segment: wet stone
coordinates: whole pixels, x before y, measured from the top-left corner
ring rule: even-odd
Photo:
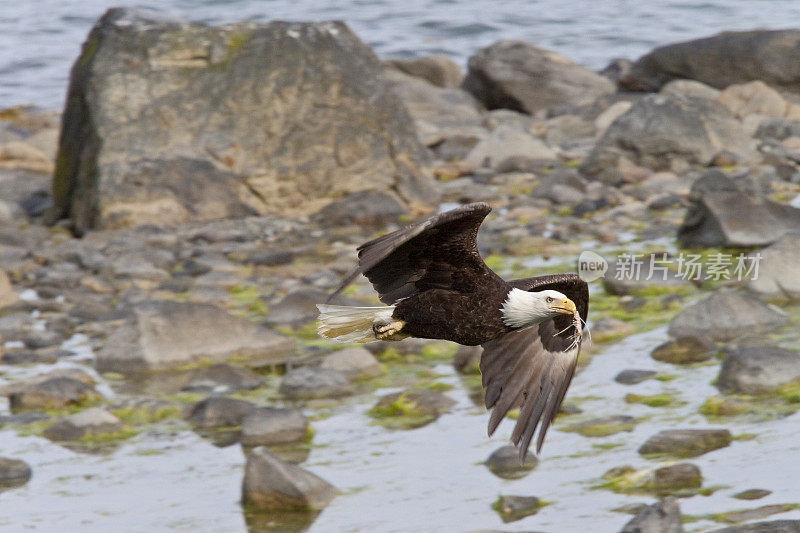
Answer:
[[[603,437],[622,432],[631,432],[638,421],[635,417],[624,415],[613,415],[604,417],[596,418],[577,423],[563,428],[564,431],[575,432],[586,437]]]
[[[693,489],[702,487],[702,476],[700,470],[697,466],[690,463],[678,463],[680,464],[670,465],[656,469],[654,473],[653,484],[654,490],[658,493],[665,493],[678,491],[684,489]]]
[[[88,435],[97,436],[118,433],[124,428],[124,424],[117,417],[101,408],[94,407],[58,420],[44,431],[43,435],[47,438],[54,441],[73,441],[78,440]]]
[[[263,407],[252,410],[244,419],[242,425],[241,442],[243,446],[260,446],[295,443],[304,439],[308,436],[309,425],[308,420],[299,410],[287,408]]]
[[[261,509],[285,512],[292,509],[307,510],[324,508],[336,495],[336,489],[326,481],[312,473],[297,466],[284,462],[264,447],[257,447],[248,454],[242,490],[242,502]]]
[[[720,448],[726,447],[731,443],[732,437],[728,429],[685,429],[681,430],[664,430],[649,438],[639,449],[639,453],[643,455],[657,454],[679,457],[695,457]]]
[[[700,362],[708,360],[712,358],[716,346],[714,342],[706,337],[686,336],[665,342],[654,349],[651,354],[652,358],[659,361],[676,364],[687,364]]]
[[[538,460],[535,455],[531,453],[527,453],[524,463],[520,464],[518,448],[510,445],[506,445],[494,451],[487,459],[485,463],[488,469],[497,476],[504,479],[517,479],[527,476],[538,464]]]
[[[755,500],[760,499],[772,494],[772,491],[764,489],[749,489],[733,495],[733,497],[742,500]]]
[[[187,415],[187,419],[193,424],[199,428],[214,428],[233,427],[241,425],[245,417],[255,409],[255,405],[250,402],[231,398],[219,397],[210,397],[198,402],[191,407]]]
[[[453,361],[453,365],[456,371],[462,374],[479,374],[479,362],[483,349],[479,346],[467,346],[459,345],[458,351],[456,353]]]
[[[669,496],[668,498],[649,506],[643,510],[627,523],[620,532],[622,533],[683,533],[682,518],[680,508],[677,499]]]
[[[439,415],[447,411],[454,406],[456,402],[442,392],[429,389],[411,389],[383,396],[368,413],[376,419],[384,426],[394,428],[411,429],[424,426],[437,419]]]
[[[241,390],[252,390],[264,386],[265,382],[263,378],[248,369],[239,368],[223,363],[196,370],[191,376],[188,383],[181,388],[185,391],[224,394]]]
[[[637,384],[651,378],[656,375],[656,372],[651,370],[627,369],[622,371],[614,378],[616,382],[627,385],[632,385]]]
[[[337,397],[352,394],[352,388],[346,377],[339,371],[324,368],[302,367],[293,369],[286,373],[280,383],[279,392],[289,399],[304,399]]]
[[[30,466],[22,460],[0,457],[0,491],[4,489],[24,484],[31,478],[32,472]]]
[[[75,379],[67,377],[55,377],[45,381],[33,384],[20,391],[10,394],[9,399],[12,410],[27,409],[58,409],[73,405],[77,405],[102,399],[93,387]]]
[[[37,349],[49,347],[61,344],[64,339],[62,335],[55,331],[49,329],[42,331],[32,331],[26,335],[23,339],[25,346],[31,349]]]
[[[374,377],[381,374],[381,367],[374,355],[364,348],[358,347],[354,348],[346,348],[327,355],[319,367],[340,372],[349,379],[354,379]]]
[[[755,394],[767,392],[794,381],[800,379],[800,352],[772,345],[744,345],[729,351],[721,366],[717,381],[717,385],[720,391],[747,394]]]
[[[499,514],[504,523],[516,521],[528,516],[536,514],[542,505],[541,501],[537,497],[529,496],[523,496],[501,495],[493,505],[493,507]]]
[[[800,533],[800,520],[777,520],[773,521],[758,522],[742,525],[732,526],[711,531],[710,533]]]

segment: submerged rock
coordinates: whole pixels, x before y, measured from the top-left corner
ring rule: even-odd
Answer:
[[[631,432],[638,421],[635,417],[624,415],[612,415],[588,420],[561,428],[564,431],[575,432],[587,437],[602,437],[612,435],[624,431]]]
[[[757,500],[772,494],[772,491],[764,489],[748,489],[733,495],[733,497],[738,499],[745,500]]]
[[[265,364],[275,364],[287,361],[294,352],[295,341],[273,332],[246,319],[234,316],[214,305],[182,302],[152,300],[135,305],[127,311],[127,318],[123,325],[113,331],[97,355],[95,366],[99,371],[130,372],[160,370],[203,361],[223,361],[234,356],[247,357]]]
[[[684,247],[720,247],[743,248],[769,245],[788,233],[800,231],[800,210],[788,205],[757,197],[745,191],[719,170],[710,170],[695,182],[691,188],[689,209],[678,231],[678,238]]]
[[[563,103],[576,104],[589,103],[597,97],[615,92],[614,85],[609,80],[555,52],[521,41],[503,40],[479,51],[468,60],[468,71],[462,86],[474,95],[489,109],[505,108],[530,113]]]
[[[333,370],[340,372],[349,379],[356,379],[374,377],[380,375],[382,371],[379,362],[373,354],[364,348],[360,347],[348,348],[328,354],[321,364],[321,368]]]
[[[708,360],[713,357],[713,353],[716,348],[716,344],[706,337],[702,337],[686,336],[668,341],[656,347],[651,353],[651,357],[656,360],[676,364],[689,364]]]
[[[729,351],[722,363],[717,380],[717,387],[724,392],[744,394],[757,394],[772,391],[779,387],[800,379],[800,355],[797,351],[769,345],[754,346],[745,346]]]
[[[257,374],[247,369],[236,367],[222,363],[199,369],[193,372],[187,384],[180,389],[186,391],[225,394],[241,390],[251,390],[259,388],[265,385],[265,381]]]
[[[616,382],[627,385],[632,385],[637,384],[653,377],[658,373],[651,370],[627,369],[622,371],[614,378]]]
[[[441,414],[450,410],[457,403],[442,392],[429,389],[411,389],[383,396],[370,410],[369,414],[375,418],[385,427],[408,429],[420,427],[436,420]]]
[[[507,445],[499,448],[492,453],[487,459],[485,463],[486,467],[494,474],[499,477],[505,479],[517,479],[527,476],[538,464],[538,459],[533,453],[527,453],[524,461],[521,465],[519,457],[519,451],[515,446]]]
[[[537,497],[529,496],[523,496],[501,495],[492,506],[499,514],[504,523],[516,521],[528,516],[535,515],[542,506],[542,502]]]
[[[246,416],[252,412],[256,407],[253,403],[238,399],[221,397],[210,397],[193,404],[187,414],[187,419],[193,424],[199,428],[214,428],[233,427],[241,425]]]
[[[709,533],[800,533],[800,520],[777,520],[773,521],[758,522],[742,525],[732,526],[714,530]]]
[[[658,170],[668,170],[674,161],[681,160],[693,164],[708,165],[720,150],[727,150],[743,160],[753,159],[751,140],[743,131],[740,124],[727,108],[714,101],[658,94],[644,97],[633,104],[630,110],[615,120],[608,128],[582,166],[582,171],[590,175],[598,175],[604,170],[614,168],[624,159],[637,165]]]
[[[785,234],[770,246],[760,251],[761,259],[759,263],[758,276],[750,279],[747,285],[749,290],[761,298],[768,299],[781,299],[800,300],[800,224],[798,224],[798,231]]]
[[[124,425],[120,419],[102,408],[94,407],[66,417],[57,421],[46,429],[43,434],[47,438],[54,441],[75,441],[87,436],[100,436],[118,433],[124,429]]]
[[[299,467],[282,461],[264,447],[257,447],[248,454],[242,489],[242,503],[253,505],[259,509],[280,511],[293,510],[310,510],[324,508],[336,495],[336,489],[327,482],[314,474]]]
[[[720,448],[728,446],[733,439],[728,429],[682,429],[680,430],[664,430],[649,438],[638,450],[641,455],[660,454],[669,455],[677,457],[695,457]]]
[[[262,407],[253,410],[244,418],[242,425],[241,442],[243,446],[258,446],[282,444],[287,444],[301,441],[307,437],[309,425],[308,420],[299,410],[287,408],[267,407]]]
[[[662,501],[656,503],[643,510],[626,524],[621,531],[621,533],[683,533],[682,518],[678,500],[672,497],[668,497]]]
[[[435,203],[436,192],[420,168],[428,163],[428,154],[418,140],[410,117],[382,79],[380,62],[369,48],[342,22],[291,23],[276,21],[265,24],[246,22],[215,27],[167,19],[155,13],[118,8],[110,10],[96,23],[72,69],[54,180],[54,200],[60,215],[72,218],[79,233],[91,228],[114,228],[146,224],[167,225],[193,220],[205,220],[261,214],[305,214],[316,211],[332,199],[365,189],[396,192],[405,204]],[[126,98],[132,88],[159,98]]]
[[[706,298],[684,309],[670,321],[668,332],[674,338],[707,336],[716,341],[724,341],[747,335],[768,332],[790,323],[790,317],[774,306],[769,306],[751,296],[728,289],[719,289]]]
[[[0,492],[4,489],[24,484],[31,479],[32,472],[30,466],[22,460],[0,457]]]
[[[779,89],[800,92],[800,30],[755,30],[751,31],[727,31],[710,37],[672,44],[655,49],[639,59],[632,65],[630,73],[619,81],[623,88],[644,91],[656,91],[669,81],[682,78],[693,79],[719,89],[738,83],[759,80]]]
[[[331,398],[351,394],[353,389],[346,377],[339,371],[316,367],[302,367],[291,370],[284,375],[279,387],[279,392],[287,398],[294,399]]]

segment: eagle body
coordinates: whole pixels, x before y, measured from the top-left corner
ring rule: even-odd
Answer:
[[[560,274],[505,281],[485,264],[478,251],[476,240],[479,226],[491,209],[485,202],[465,205],[380,237],[358,247],[358,264],[331,296],[329,301],[361,273],[367,277],[386,306],[357,308],[320,304],[319,332],[324,336],[348,342],[368,342],[376,340],[397,340],[407,337],[442,339],[469,346],[482,345],[483,351],[480,362],[486,407],[493,410],[489,422],[490,436],[511,408],[520,407],[520,413],[511,437],[523,458],[538,426],[537,453],[541,449],[546,431],[556,415],[573,376],[581,344],[582,326],[587,320],[589,295],[586,283],[574,274]]]

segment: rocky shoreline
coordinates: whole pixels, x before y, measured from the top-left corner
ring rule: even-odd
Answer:
[[[586,471],[584,480],[616,493],[679,497],[642,509],[623,531],[658,531],[655,521],[681,531],[679,504],[718,490],[693,462],[674,463],[730,446],[737,424],[788,418],[800,405],[800,337],[796,335],[800,294],[800,73],[795,72],[797,31],[731,33],[655,50],[632,64],[620,61],[599,74],[528,42],[501,41],[473,55],[466,73],[445,56],[380,61],[343,23],[245,23],[216,28],[115,9],[98,21],[74,66],[66,109],[61,116],[19,107],[0,110],[0,396],[0,430],[84,453],[111,452],[138,434],[194,431],[220,446],[242,443],[243,501],[253,532],[280,524],[301,531],[342,491],[302,466],[315,447],[315,422],[353,401],[368,404],[362,424],[378,424],[388,431],[413,431],[453,414],[452,385],[439,380],[435,368],[455,360],[461,387],[480,404],[475,352],[441,342],[415,340],[350,347],[328,343],[314,334],[315,307],[354,264],[356,244],[449,204],[486,200],[495,207],[478,240],[485,261],[507,278],[573,270],[581,250],[595,250],[613,262],[603,281],[592,285],[592,345],[583,351],[582,369],[599,364],[621,339],[669,324],[670,341],[646,347],[657,361],[674,366],[673,377],[632,367],[616,378],[631,390],[620,403],[639,409],[678,409],[688,401],[663,392],[638,394],[656,379],[679,382],[697,366],[718,366],[717,394],[699,399],[702,406],[638,443],[628,461],[641,465]],[[705,275],[695,279],[615,279],[624,252],[655,258],[697,254]],[[596,439],[634,430],[644,418],[605,411],[588,416],[575,401],[555,425],[556,434]],[[536,527],[532,514],[545,514],[554,495],[502,496],[494,505],[502,521]],[[757,279],[712,275],[715,253],[761,254]],[[746,511],[688,516],[710,531],[716,522],[745,522],[798,509],[794,500]],[[24,454],[0,459],[2,487],[23,485],[31,476]],[[513,468],[499,452],[486,461],[497,476],[525,477],[537,466]],[[371,288],[363,280],[341,298],[344,303],[372,302]],[[787,520],[780,526],[794,532],[800,522]]]

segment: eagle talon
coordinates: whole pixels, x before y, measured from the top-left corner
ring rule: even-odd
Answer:
[[[373,323],[373,332],[377,340],[401,340],[409,336],[400,332],[407,322],[400,320],[393,320],[388,322],[382,321],[377,321]]]

